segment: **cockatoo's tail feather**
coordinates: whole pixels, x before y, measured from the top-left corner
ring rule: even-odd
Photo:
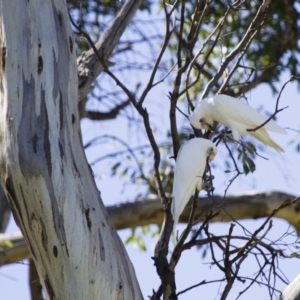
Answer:
[[[283,153],[284,151],[280,146],[271,139],[269,135],[265,129],[262,128],[254,132],[250,132],[252,136],[253,136],[263,143],[272,147],[277,151]]]

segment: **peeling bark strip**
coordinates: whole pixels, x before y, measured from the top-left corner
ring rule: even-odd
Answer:
[[[105,258],[105,249],[104,245],[103,240],[100,229],[98,229],[99,243],[100,252],[100,256],[101,260],[103,260],[104,262]]]
[[[69,37],[69,40],[70,52],[73,53],[73,41],[71,37]]]
[[[57,0],[32,1],[12,0],[0,2],[0,43],[2,51],[1,65],[5,67],[5,73],[1,73],[0,104],[0,171],[2,184],[9,199],[14,216],[32,253],[47,299],[133,299],[140,300],[142,297],[132,265],[122,244],[111,223],[101,200],[83,151],[78,120],[77,94],[78,90],[76,58],[73,49],[73,35],[71,30],[65,1]],[[94,209],[86,209],[83,213],[82,207]]]
[[[1,68],[4,72],[5,71],[6,57],[6,48],[4,45],[2,48],[2,64]]]
[[[44,280],[46,288],[47,288],[48,295],[50,300],[54,299],[58,299],[60,298],[56,298],[55,293],[50,283],[48,278],[46,277]]]
[[[43,69],[43,61],[42,56],[39,56],[38,59],[38,70],[37,68],[38,74],[42,74],[41,73]]]
[[[85,210],[85,215],[87,223],[88,229],[91,230],[92,225],[91,220],[89,214],[90,210],[88,209]]]
[[[22,113],[17,134],[18,146],[20,150],[19,154],[19,158],[21,170],[24,176],[33,176],[37,177],[41,172],[45,175],[49,173],[50,177],[52,174],[51,151],[49,137],[49,120],[46,103],[45,94],[45,90],[41,88],[37,95],[35,92],[36,86],[34,78],[32,76],[28,82],[24,77],[23,80],[23,94]],[[32,108],[35,98],[40,98],[40,110],[37,114]],[[46,163],[47,168],[39,169]]]
[[[58,252],[57,247],[55,246],[53,246],[53,253],[56,258],[58,254]]]
[[[7,197],[3,189],[0,184],[0,234],[4,232],[5,232],[10,216],[10,209],[9,204],[7,200]]]

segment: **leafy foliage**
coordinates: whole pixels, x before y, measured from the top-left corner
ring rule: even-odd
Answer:
[[[158,225],[156,229],[153,228],[148,225],[146,225],[138,228],[131,228],[131,233],[124,243],[127,245],[131,244],[142,252],[147,250],[147,247],[145,241],[146,237],[150,235],[153,238],[158,236],[161,228]]]

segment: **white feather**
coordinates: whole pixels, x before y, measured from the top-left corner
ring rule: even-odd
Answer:
[[[247,129],[253,129],[266,122],[268,118],[264,116],[242,101],[226,95],[219,94],[212,97],[203,99],[196,107],[190,117],[190,121],[194,128],[201,129],[203,125],[198,121],[202,118],[204,118],[207,124],[213,125],[213,120],[231,128],[234,140],[238,140],[240,136],[250,134],[262,142],[274,148],[281,153],[285,151],[271,139],[266,130],[279,133],[286,134],[286,131],[271,120],[262,127],[254,132],[247,131]]]
[[[173,197],[171,209],[174,221],[174,228],[176,225],[180,215],[184,209],[193,193],[196,188],[200,191],[202,184],[202,177],[205,170],[207,157],[210,155],[211,160],[217,153],[217,147],[209,140],[201,138],[194,138],[183,144],[178,153],[174,175],[173,188]]]

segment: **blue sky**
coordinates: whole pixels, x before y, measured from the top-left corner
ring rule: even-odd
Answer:
[[[295,145],[289,145],[290,141],[295,140],[300,141],[296,132],[288,130],[288,136],[273,134],[274,139],[286,150],[282,156],[269,148],[265,154],[270,160],[257,159],[257,172],[245,176],[240,176],[231,186],[228,193],[233,194],[256,190],[257,191],[282,191],[296,196],[300,194],[300,184],[299,171],[300,163],[299,154],[295,150]],[[218,278],[222,278],[222,274],[209,265],[209,254],[206,259],[201,259],[201,252],[193,250],[183,255],[181,261],[176,269],[177,291],[184,289],[205,279],[210,280]],[[135,268],[144,296],[150,295],[152,288],[158,288],[159,282],[152,259],[156,238],[145,237],[147,244],[147,251],[141,252],[132,245],[127,246],[127,250]],[[0,286],[3,299],[29,299],[27,261],[0,268]],[[118,178],[110,178],[108,170],[97,170],[103,176],[97,176],[96,180],[105,204],[110,205],[131,200],[138,188],[129,185],[124,187]],[[299,116],[300,108],[300,99],[295,81],[287,86],[281,97],[280,106],[289,106],[289,108],[279,114],[277,123],[285,128],[299,129],[300,120]],[[83,120],[83,132],[87,133],[84,140],[89,140],[92,136],[97,135],[100,131],[112,134],[121,132],[125,140],[129,133],[124,118],[120,118],[117,122],[113,121],[103,122],[96,125]],[[271,112],[275,105],[276,96],[272,95],[270,89],[264,84],[247,95],[251,106],[257,108],[262,105]],[[198,299],[218,299],[219,291],[225,286],[218,283],[198,288],[183,295],[179,298],[183,300]],[[300,263],[298,259],[293,258],[280,261],[280,267],[290,281],[299,273]],[[229,178],[224,176],[223,169],[214,170],[216,194],[223,193],[228,183]],[[275,219],[269,238],[275,240],[287,230],[288,224],[284,221]],[[246,300],[256,298],[269,298],[266,289],[255,286],[240,298]],[[151,96],[144,105],[149,105],[149,113],[165,121],[166,113],[164,110],[151,107]],[[117,145],[108,145],[105,147],[95,149],[87,153],[90,159],[104,154]],[[229,223],[218,223],[211,226],[212,231],[219,234],[228,232]],[[253,231],[264,221],[259,219],[240,222],[249,230]],[[252,275],[255,271],[254,262],[250,260],[244,264],[245,272]],[[236,283],[233,290],[228,299],[236,299],[235,295],[244,288],[241,283]],[[19,231],[12,218],[6,232],[14,232]],[[118,231],[123,241],[129,236],[129,230]],[[222,166],[222,155],[218,155],[215,159],[216,166]],[[288,78],[284,75],[278,86],[282,85]],[[278,282],[277,288],[282,289],[285,285]],[[168,101],[167,96],[162,96],[162,101]],[[288,241],[293,242],[297,241],[295,236]],[[242,234],[241,230],[237,228],[236,234]]]

